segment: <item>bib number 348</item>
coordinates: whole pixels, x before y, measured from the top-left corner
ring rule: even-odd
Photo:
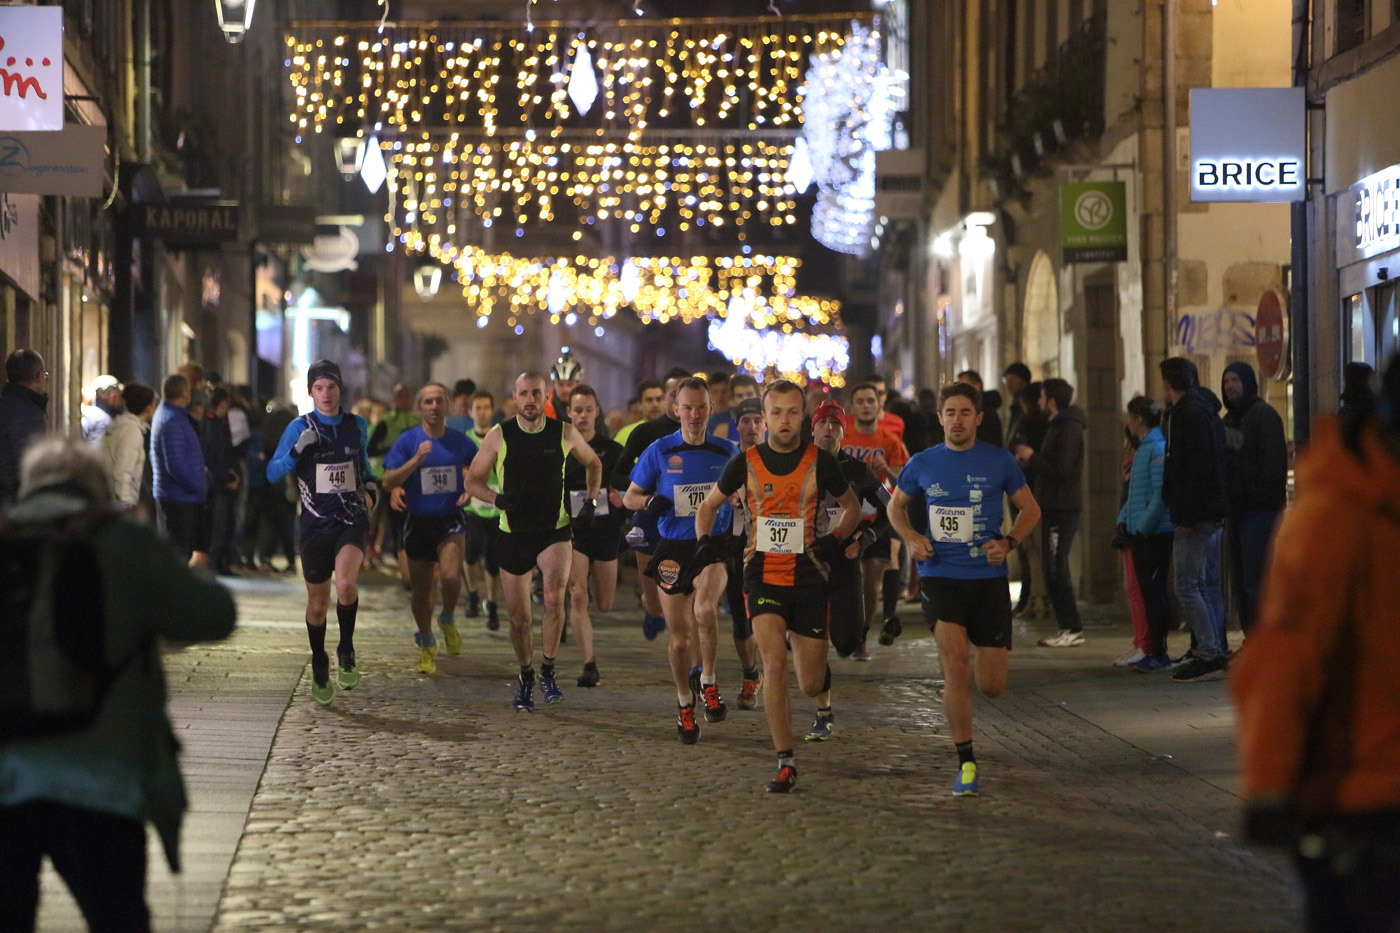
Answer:
[[[804,528],[802,519],[788,519],[761,517],[755,521],[758,551],[770,554],[798,554],[804,550]]]

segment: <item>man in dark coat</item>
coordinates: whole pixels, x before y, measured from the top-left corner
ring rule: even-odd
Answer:
[[[1259,394],[1255,372],[1247,363],[1239,362],[1228,365],[1222,378],[1222,394],[1227,408],[1223,418],[1229,455],[1227,480],[1231,510],[1226,529],[1232,588],[1238,592],[1241,628],[1247,633],[1253,625],[1257,604],[1258,587],[1267,551],[1278,516],[1286,504],[1288,459],[1286,435],[1282,418]]]
[[[13,351],[6,359],[6,385],[0,392],[0,506],[15,500],[19,486],[19,465],[22,452],[32,438],[44,432],[46,426],[45,417],[48,396],[41,391],[47,374],[43,358],[35,350],[24,348]]]

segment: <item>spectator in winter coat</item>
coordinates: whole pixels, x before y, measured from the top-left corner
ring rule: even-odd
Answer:
[[[193,575],[149,527],[118,516],[99,525],[91,535],[101,579],[101,619],[89,630],[103,634],[102,654],[115,674],[91,725],[69,733],[0,743],[0,930],[33,930],[38,899],[41,863],[47,854],[67,885],[92,930],[148,930],[150,919],[144,896],[147,855],[146,822],[155,827],[172,871],[179,871],[179,828],[187,803],[178,763],[178,745],[166,713],[166,688],[158,639],[197,641],[223,639],[234,629],[235,607],[230,593],[211,580]],[[36,442],[23,456],[23,495],[7,516],[13,525],[67,526],[76,515],[111,506],[106,474],[99,452],[81,441],[49,437]]]
[[[1170,664],[1167,654],[1167,637],[1170,620],[1169,580],[1168,575],[1175,530],[1161,495],[1167,443],[1161,429],[1162,411],[1152,399],[1138,395],[1128,405],[1128,429],[1140,439],[1132,464],[1127,498],[1118,516],[1118,523],[1129,538],[1132,566],[1142,597],[1146,615],[1148,642],[1143,658],[1131,666],[1140,672],[1149,673],[1166,669]]]
[[[1050,612],[1044,577],[1035,568],[1039,566],[1041,555],[1040,536],[1033,534],[1017,550],[1018,569],[1020,574],[1021,587],[1017,603],[1013,610],[1018,615],[1025,614],[1031,617],[1038,617]],[[1043,389],[1041,382],[1027,382],[1017,395],[1017,406],[1020,412],[1008,437],[1007,449],[1014,454],[1019,447],[1027,446],[1034,452],[1041,448],[1049,424],[1048,418],[1040,407]],[[1034,489],[1035,473],[1027,464],[1022,464],[1027,483]],[[1017,513],[1013,505],[1011,511],[1013,522]]]
[[[155,395],[152,389],[138,383],[129,383],[122,390],[124,410],[113,419],[101,441],[101,448],[115,500],[133,509],[139,505],[143,478],[148,463],[147,440],[148,427],[156,409]]]
[[[1226,537],[1233,588],[1239,593],[1240,626],[1247,634],[1252,627],[1256,610],[1259,584],[1268,545],[1279,515],[1286,504],[1288,459],[1287,441],[1282,417],[1260,396],[1254,371],[1247,363],[1239,362],[1228,365],[1222,378],[1222,392],[1227,410],[1223,417],[1229,453],[1227,483],[1232,510],[1226,524]]]
[[[1002,380],[1010,396],[1010,403],[1008,411],[1008,421],[1006,427],[1007,449],[1014,452],[1015,448],[1011,439],[1015,434],[1019,420],[1025,411],[1020,399],[1021,394],[1032,382],[1031,373],[1027,365],[1018,361],[1007,366],[1003,373]]]
[[[1221,402],[1209,389],[1199,386],[1197,366],[1186,358],[1174,357],[1160,363],[1168,405],[1162,430],[1166,441],[1162,494],[1175,528],[1173,547],[1175,592],[1194,637],[1194,656],[1172,674],[1177,683],[1224,678],[1228,662],[1218,551],[1223,520],[1230,510],[1227,497],[1227,450],[1224,427],[1219,417]]]
[[[19,490],[19,467],[21,455],[31,438],[45,431],[45,415],[48,397],[42,390],[48,374],[42,356],[32,349],[20,348],[8,355],[5,365],[7,384],[0,392],[0,507],[13,500]]]
[[[1043,382],[1043,404],[1050,421],[1039,451],[1025,445],[1017,448],[1016,457],[1034,476],[1034,497],[1042,511],[1042,569],[1059,628],[1056,635],[1042,639],[1037,643],[1046,647],[1070,647],[1084,644],[1082,627],[1069,566],[1069,554],[1078,529],[1082,505],[1082,483],[1084,456],[1084,431],[1087,427],[1087,418],[1081,409],[1072,405],[1073,389],[1066,380],[1051,377]]]
[[[188,378],[174,374],[166,379],[163,388],[163,401],[152,418],[151,455],[154,495],[158,505],[165,533],[177,550],[188,560],[197,548],[208,486],[208,479],[198,435],[187,411],[191,395]]]
[[[88,386],[83,389],[81,409],[81,428],[83,439],[93,444],[100,443],[114,418],[123,411],[122,393],[124,386],[112,375],[100,375]]]

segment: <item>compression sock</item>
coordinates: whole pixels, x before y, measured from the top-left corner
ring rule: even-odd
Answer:
[[[884,618],[890,618],[896,615],[898,607],[899,598],[901,594],[900,577],[900,572],[898,568],[893,568],[885,571],[882,580],[882,597]]]
[[[547,657],[543,657],[540,672],[541,677],[552,678],[555,672],[555,663],[553,658]]]
[[[314,626],[307,622],[307,630],[309,642],[313,655],[321,656],[325,654],[325,648],[326,626],[323,624],[319,626]]]
[[[340,636],[339,645],[340,649],[353,651],[353,638],[357,615],[358,600],[352,603],[344,605],[337,603],[336,609]],[[323,639],[325,629],[321,629]]]
[[[520,678],[521,682],[527,685],[533,685],[535,678],[535,673],[533,665],[520,667]]]
[[[955,743],[955,747],[959,758],[959,765],[976,761],[973,752],[973,744],[971,740],[969,741],[960,743]]]
[[[756,682],[759,678],[760,674],[760,669],[756,666],[755,668],[743,670],[743,679]]]
[[[830,692],[832,680],[830,666],[827,664],[823,685],[819,693],[824,694]]]

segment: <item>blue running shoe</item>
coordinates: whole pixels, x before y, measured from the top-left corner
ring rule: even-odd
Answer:
[[[826,741],[832,737],[834,725],[834,714],[830,712],[823,713],[819,710],[813,725],[804,736],[804,741]]]
[[[975,762],[965,762],[960,767],[959,772],[954,782],[953,791],[953,796],[977,796],[979,792],[979,783],[977,766]]]
[[[552,704],[564,701],[564,696],[558,685],[555,676],[540,676],[539,682],[543,698],[547,704]]]
[[[521,712],[534,712],[533,693],[533,683],[528,684],[519,679],[513,702],[513,710]]]

